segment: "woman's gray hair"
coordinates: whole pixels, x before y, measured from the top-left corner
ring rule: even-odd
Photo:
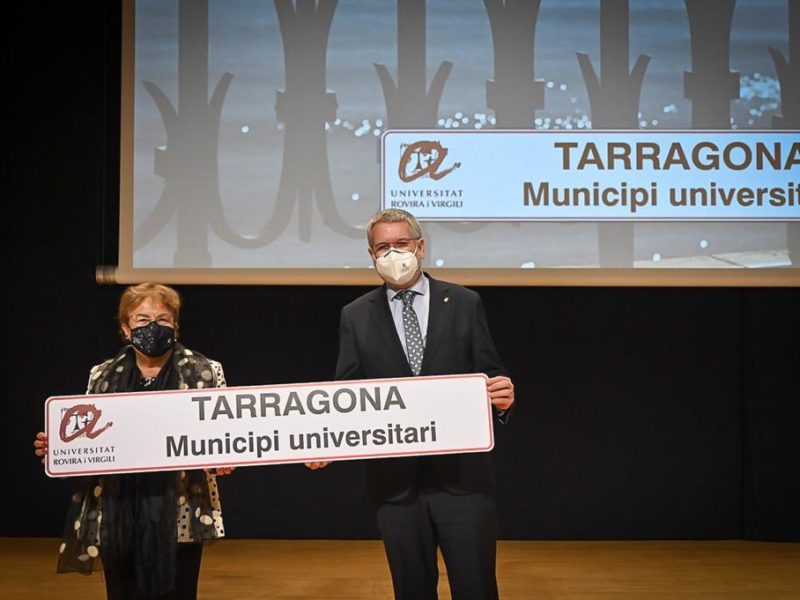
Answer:
[[[410,213],[404,210],[391,208],[380,211],[371,218],[366,227],[368,243],[371,248],[373,241],[373,228],[380,223],[399,223],[403,222],[408,224],[410,229],[412,238],[420,240],[423,236],[422,228],[416,218]]]

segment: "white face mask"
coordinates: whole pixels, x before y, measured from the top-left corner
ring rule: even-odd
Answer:
[[[397,285],[403,285],[412,279],[417,272],[419,267],[419,262],[416,256],[416,252],[400,251],[392,248],[387,254],[382,257],[376,259],[375,263],[377,271],[380,275],[387,283]]]

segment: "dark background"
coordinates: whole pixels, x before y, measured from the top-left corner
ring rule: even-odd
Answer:
[[[501,537],[513,539],[719,539],[800,540],[800,289],[670,288],[480,288],[498,348],[517,386],[518,407],[510,428],[498,432],[495,452]],[[8,479],[0,536],[57,536],[60,532],[74,481],[48,479],[32,453],[32,436],[42,427],[44,399],[51,395],[83,392],[89,368],[119,348],[114,315],[121,286],[99,286],[94,280],[95,265],[115,263],[117,239],[120,9],[116,2],[36,3],[5,19],[5,97],[12,102],[5,115],[4,171],[12,189],[3,197],[2,251],[5,275],[2,329],[6,359],[2,414],[3,456]],[[185,302],[181,333],[187,345],[223,362],[230,385],[265,384],[330,379],[334,369],[339,307],[368,289],[351,287],[181,286]],[[319,473],[295,465],[242,469],[221,483],[230,537],[349,538],[376,537],[358,463],[338,463]]]

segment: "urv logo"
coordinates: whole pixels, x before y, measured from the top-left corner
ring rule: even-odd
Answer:
[[[432,141],[419,141],[407,146],[402,155],[399,162],[398,175],[403,182],[410,182],[427,175],[434,180],[439,180],[462,165],[458,162],[451,167],[441,171],[439,170],[449,151],[438,142]]]
[[[111,422],[99,429],[95,429],[102,415],[102,411],[98,409],[92,404],[81,404],[72,407],[65,411],[62,417],[59,431],[60,439],[64,442],[69,442],[83,435],[90,439],[94,439],[107,429],[112,426]]]

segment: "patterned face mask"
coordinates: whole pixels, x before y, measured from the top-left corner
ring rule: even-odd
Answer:
[[[131,342],[132,346],[144,354],[150,357],[158,357],[163,355],[174,347],[176,339],[174,328],[160,324],[155,321],[151,321],[148,325],[136,328],[131,330]]]

